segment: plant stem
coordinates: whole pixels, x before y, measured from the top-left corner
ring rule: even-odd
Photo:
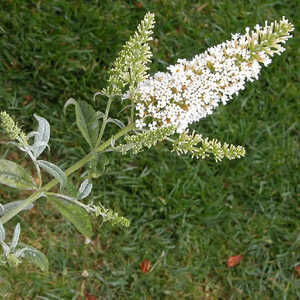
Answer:
[[[105,114],[104,116],[102,125],[99,136],[97,140],[95,148],[96,148],[100,145],[104,132],[107,122],[108,116],[110,109],[111,104],[113,100],[113,96],[110,96],[107,104]]]
[[[34,164],[35,167],[37,172],[38,178],[38,183],[39,187],[38,188],[40,189],[42,185],[42,178],[40,168],[36,160],[31,151],[29,151],[27,152],[31,159]]]
[[[83,203],[82,203],[76,199],[73,198],[68,196],[57,193],[47,192],[46,195],[49,196],[54,196],[58,198],[65,199],[63,200],[69,201],[85,209],[85,210],[87,209],[87,205],[86,205]]]
[[[134,124],[131,123],[110,138],[100,146],[93,151],[88,154],[72,166],[65,171],[67,177],[79,169],[83,166],[93,158],[95,154],[103,151],[111,145],[111,140],[117,140],[126,134],[134,128]],[[26,199],[18,206],[11,210],[6,214],[0,218],[0,223],[4,224],[14,217],[17,214],[24,209],[24,208],[38,199],[46,192],[58,184],[58,181],[55,179],[53,179],[43,187],[39,190]]]
[[[134,120],[134,105],[132,100],[131,102],[131,121],[133,124]]]

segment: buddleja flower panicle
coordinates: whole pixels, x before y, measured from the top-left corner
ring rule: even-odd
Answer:
[[[221,161],[224,157],[230,160],[238,158],[245,156],[245,149],[241,146],[236,146],[225,143],[223,145],[215,139],[210,140],[207,138],[203,138],[202,135],[193,133],[189,134],[187,131],[179,135],[178,139],[173,143],[173,149],[178,155],[190,153],[194,157],[200,159],[205,159],[213,155],[216,162]],[[200,146],[197,145],[200,144]]]
[[[26,135],[14,120],[4,111],[0,112],[1,127],[2,127],[7,135],[11,140],[15,140],[19,142],[22,145],[27,145],[28,143]]]
[[[151,60],[152,54],[148,42],[152,40],[153,27],[155,23],[154,14],[150,13],[147,13],[144,18],[138,26],[136,31],[132,37],[126,42],[112,66],[112,68],[109,72],[108,87],[102,91],[108,96],[122,95],[124,88],[128,86],[131,93],[138,83],[148,78],[147,72],[149,68],[148,64]]]
[[[244,35],[236,34],[232,35],[232,39],[209,49],[203,53],[194,57],[191,61],[184,59],[179,59],[176,64],[168,67],[166,72],[158,72],[152,77],[140,83],[132,98],[135,103],[137,114],[136,126],[141,129],[146,128],[153,130],[162,127],[175,126],[178,133],[184,132],[190,124],[203,118],[212,113],[220,103],[225,104],[235,95],[245,88],[246,82],[257,79],[261,70],[261,64],[268,65],[271,61],[271,57],[275,54],[280,54],[285,50],[281,45],[291,37],[290,33],[295,28],[284,17],[279,23],[275,22],[270,25],[266,23],[263,28],[258,25],[255,26],[255,31],[250,31],[247,27]]]

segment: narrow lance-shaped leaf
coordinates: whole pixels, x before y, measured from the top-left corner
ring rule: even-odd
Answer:
[[[20,224],[18,223],[15,228],[14,233],[10,247],[11,252],[15,252],[14,251],[18,243],[21,229],[20,228]]]
[[[1,210],[0,208],[0,216],[7,214],[8,212],[21,204],[24,200],[18,200],[16,201],[11,202],[4,204],[5,205],[0,204],[2,208]],[[25,208],[22,209],[24,210],[28,210],[32,208],[33,208],[34,205],[31,203],[32,204],[28,204]]]
[[[21,166],[11,161],[3,159],[1,159],[0,162],[0,183],[11,187],[23,190],[31,190],[35,189],[35,185],[33,179],[29,173]]]
[[[4,206],[0,203],[0,216],[4,214],[5,210]]]
[[[99,112],[96,112],[91,105],[83,101],[77,101],[71,98],[65,103],[64,108],[64,113],[68,105],[73,104],[75,107],[76,119],[76,123],[82,135],[85,139],[89,145],[92,150],[96,144],[98,138],[99,132]]]
[[[34,143],[31,147],[33,153],[35,158],[36,158],[44,151],[48,144],[50,136],[50,126],[48,122],[45,118],[40,117],[35,114],[34,115],[38,122],[38,126],[37,133],[34,134]]]
[[[107,122],[110,123],[112,123],[116,125],[120,128],[121,128],[121,129],[125,127],[124,123],[121,121],[117,119],[109,118],[108,118]]]
[[[37,162],[39,166],[43,169],[48,173],[54,177],[59,181],[60,185],[60,186],[62,189],[65,185],[67,181],[67,178],[64,172],[57,166],[47,161],[42,160],[38,160]]]
[[[48,197],[48,198],[53,206],[70,222],[76,227],[78,231],[90,239],[91,239],[92,233],[92,226],[89,214],[87,213],[85,209],[76,205],[55,197]]]
[[[90,183],[89,183],[88,179],[87,179],[83,181],[79,189],[78,196],[77,196],[80,200],[86,198],[90,193],[92,189],[93,185]]]
[[[1,222],[0,225],[0,243],[5,241],[5,229],[3,225],[2,224]]]
[[[6,243],[2,241],[1,244],[3,251],[4,256],[7,257],[8,256],[10,252],[10,248],[9,247]]]
[[[104,113],[100,111],[96,111],[97,120],[98,119],[102,119],[106,116],[105,115]]]

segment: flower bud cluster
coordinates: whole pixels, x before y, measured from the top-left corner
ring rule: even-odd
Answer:
[[[136,83],[145,80],[148,76],[147,71],[149,68],[147,65],[150,61],[152,54],[148,42],[152,40],[153,27],[155,23],[154,14],[150,13],[147,13],[134,34],[123,47],[109,72],[110,74],[108,81],[108,87],[102,91],[108,96],[121,95],[124,88],[129,85],[129,89],[131,90],[136,87]]]
[[[148,149],[155,145],[159,142],[164,140],[169,136],[174,134],[176,129],[173,125],[169,127],[165,127],[159,128],[153,131],[149,130],[139,134],[125,137],[126,144],[121,145],[117,147],[117,151],[118,150],[124,154],[128,151],[132,149],[133,154],[137,154],[137,153],[142,151],[144,147],[148,148]]]
[[[1,126],[4,130],[9,138],[13,140],[17,140],[21,145],[26,145],[28,144],[26,135],[14,120],[4,111],[2,111],[1,113],[0,111],[0,116]]]
[[[283,17],[279,23],[275,22],[268,25],[267,22],[263,28],[258,25],[255,26],[255,30],[250,32],[246,27],[246,34],[242,35],[238,34],[232,35],[232,39],[209,49],[202,54],[196,56],[190,61],[183,59],[179,59],[176,65],[167,67],[168,72],[158,72],[152,77],[141,82],[136,90],[131,96],[136,105],[137,114],[136,125],[138,129],[147,128],[151,130],[162,127],[175,126],[177,132],[181,133],[185,131],[188,125],[212,113],[220,103],[225,104],[235,95],[245,88],[246,82],[257,79],[261,70],[260,62],[268,66],[274,53],[279,54],[285,49],[280,45],[292,36],[288,33],[293,30],[293,26]]]
[[[118,225],[124,227],[129,227],[130,225],[130,221],[126,218],[118,215],[118,213],[111,210],[112,209],[107,209],[102,206],[103,205],[97,205],[99,206],[95,207],[95,212],[96,216],[102,216],[103,220],[103,222],[110,222],[114,227],[114,225]]]
[[[183,133],[179,135],[179,137],[173,145],[173,151],[177,151],[177,154],[188,153],[192,154],[192,158],[193,157],[204,159],[208,158],[212,154],[217,162],[221,161],[224,157],[230,160],[238,158],[245,156],[245,149],[241,146],[228,145],[227,143],[222,144],[218,141],[216,139],[210,140],[207,138],[203,138],[202,135],[192,133],[190,136],[187,131]],[[200,142],[201,146],[197,146]]]

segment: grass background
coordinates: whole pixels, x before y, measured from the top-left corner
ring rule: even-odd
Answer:
[[[62,107],[69,97],[89,101],[105,84],[106,72],[122,45],[148,10],[156,14],[155,38],[151,46],[154,55],[151,72],[163,70],[179,58],[191,58],[207,48],[230,38],[231,33],[242,32],[245,27],[280,19],[284,15],[296,26],[295,37],[287,43],[287,51],[261,72],[260,80],[247,85],[247,89],[225,107],[221,107],[210,117],[192,127],[202,134],[230,143],[244,145],[248,155],[243,159],[218,163],[177,156],[161,144],[136,156],[108,155],[109,162],[102,176],[95,183],[94,196],[106,206],[131,219],[132,226],[126,231],[94,222],[95,234],[91,244],[85,246],[83,237],[42,199],[33,209],[18,216],[5,227],[11,232],[17,221],[22,223],[21,240],[38,248],[46,254],[50,261],[50,273],[44,274],[32,266],[22,265],[16,270],[0,267],[2,299],[83,299],[88,294],[103,299],[294,299],[300,298],[300,280],[293,267],[300,263],[299,148],[299,59],[299,20],[295,15],[300,8],[297,0],[204,1],[180,0],[126,1],[93,0],[89,1],[45,0],[41,1],[1,0],[0,8],[0,109],[8,111],[27,131],[34,130],[33,113],[46,117],[51,125],[51,152],[44,157],[65,168],[79,159],[86,149],[74,122],[74,113],[62,116]],[[0,196],[1,204],[25,196],[1,185]],[[1,157],[26,162],[21,153],[0,144]],[[245,257],[238,266],[231,269],[226,266],[227,257],[240,254]],[[143,274],[138,265],[145,259],[158,264],[152,272]],[[115,104],[112,115],[124,119],[124,113],[120,114],[121,104]],[[97,108],[105,109],[105,98],[98,98]],[[81,276],[84,270],[88,271],[89,277]],[[9,293],[3,297],[5,288]],[[109,128],[108,135],[115,129]]]

